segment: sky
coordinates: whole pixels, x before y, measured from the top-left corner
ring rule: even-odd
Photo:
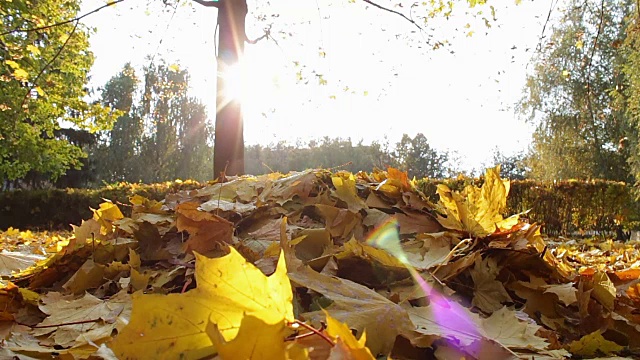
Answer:
[[[360,1],[351,4],[346,0],[271,0],[267,6],[265,1],[249,2],[250,13],[247,17],[247,36],[252,39],[262,35],[267,22],[273,22],[271,33],[276,40],[267,39],[246,47],[244,62],[246,72],[242,97],[245,123],[245,140],[246,144],[307,141],[325,136],[349,138],[354,142],[387,141],[393,146],[405,133],[412,136],[422,132],[437,150],[458,152],[459,168],[471,170],[490,164],[494,147],[507,155],[528,149],[533,127],[514,111],[514,106],[520,98],[549,8],[550,1],[523,1],[517,7],[513,1],[496,1],[497,19],[490,29],[472,18],[464,15],[434,22],[422,32],[399,16],[373,8]],[[161,6],[159,1],[127,0],[85,18],[84,23],[97,30],[89,40],[96,59],[91,71],[91,87],[101,87],[129,61],[138,69],[150,63],[149,55],[156,64],[162,61],[188,69],[191,76],[191,94],[207,105],[210,119],[214,120],[216,71],[214,36],[216,9],[188,3],[173,9]],[[425,41],[431,37],[448,40],[453,44],[445,49],[433,50]],[[104,0],[83,0],[81,14],[105,4]],[[327,84],[321,86],[317,74],[321,74]],[[410,15],[406,7],[393,9]],[[304,76],[302,82],[297,79],[298,71]],[[465,36],[469,30],[475,31],[471,37]]]

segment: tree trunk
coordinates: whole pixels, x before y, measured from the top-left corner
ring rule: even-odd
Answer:
[[[219,177],[223,172],[227,175],[244,175],[244,147],[242,114],[239,99],[225,97],[225,80],[221,75],[227,67],[236,64],[243,54],[244,50],[245,32],[245,19],[247,12],[247,5],[246,0],[225,0],[218,3],[219,44],[217,58],[217,107],[215,129],[214,158],[214,177]]]

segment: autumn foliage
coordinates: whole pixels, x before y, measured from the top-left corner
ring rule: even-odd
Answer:
[[[372,359],[380,356],[400,359],[449,358],[507,359],[520,357],[555,358],[640,354],[637,309],[640,303],[636,257],[610,242],[601,246],[601,253],[582,256],[568,245],[546,244],[537,225],[524,222],[518,216],[502,217],[511,183],[499,178],[499,168],[487,170],[483,187],[470,186],[454,192],[445,185],[438,185],[439,204],[430,203],[403,171],[389,170],[355,174],[322,170],[232,178],[227,182],[170,194],[161,202],[134,195],[130,200],[131,217],[125,217],[118,205],[106,201],[68,235],[36,237],[12,229],[4,233],[0,265],[3,280],[0,292],[1,355],[41,358],[200,359]]]

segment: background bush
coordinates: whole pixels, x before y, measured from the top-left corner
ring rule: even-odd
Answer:
[[[530,210],[525,216],[529,221],[543,224],[543,231],[550,236],[567,235],[587,235],[614,234],[623,230],[640,230],[640,207],[633,194],[633,187],[623,182],[597,180],[585,181],[540,182],[529,180],[513,180],[504,215],[509,215]],[[138,194],[154,200],[161,200],[169,193],[181,190],[197,189],[207,184],[194,181],[178,181],[155,184],[138,184],[122,183],[97,189],[58,189],[9,191],[0,193],[0,229],[11,227],[22,229],[70,229],[70,224],[80,224],[82,220],[92,217],[91,208],[98,208],[100,203],[106,199],[124,204],[129,204],[129,197]],[[461,177],[456,179],[444,180],[423,179],[418,182],[419,189],[434,202],[438,201],[436,190],[437,184],[444,183],[453,189],[460,190],[471,184],[481,186],[484,179]],[[130,208],[125,206],[120,206],[126,216]]]

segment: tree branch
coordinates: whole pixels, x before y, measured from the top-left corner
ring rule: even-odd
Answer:
[[[14,29],[6,32],[0,33],[0,36],[2,36],[16,32],[31,32],[50,28],[78,21],[105,8],[116,4],[125,1],[123,0],[113,0],[97,8],[78,17],[77,17],[57,23],[40,27],[25,29]]]
[[[79,24],[79,19],[76,19],[74,27],[63,44],[60,48],[56,53],[39,72],[35,79],[34,79],[26,93],[21,106],[21,110],[25,108],[27,100],[32,91],[36,86],[37,82],[47,68],[56,60],[68,43],[73,36]],[[119,0],[122,1],[124,0]]]
[[[267,27],[269,28],[264,29],[264,34],[261,36],[253,40],[249,40],[247,37],[245,40],[246,42],[253,45],[262,40],[266,38],[267,39],[271,37],[270,34],[271,26]]]
[[[213,0],[209,1],[201,0],[193,0],[193,1],[206,7],[212,7],[219,8],[220,6],[220,1]]]
[[[370,0],[362,0],[362,1],[382,10],[395,14],[400,16],[415,26],[422,31],[423,30],[414,20],[399,12],[398,11],[387,8],[375,3]]]
[[[536,50],[541,51],[543,47],[542,42],[545,36],[544,34],[546,30],[548,24],[549,24],[551,16],[558,2],[559,1],[552,1],[550,5],[549,11],[541,32]]]

